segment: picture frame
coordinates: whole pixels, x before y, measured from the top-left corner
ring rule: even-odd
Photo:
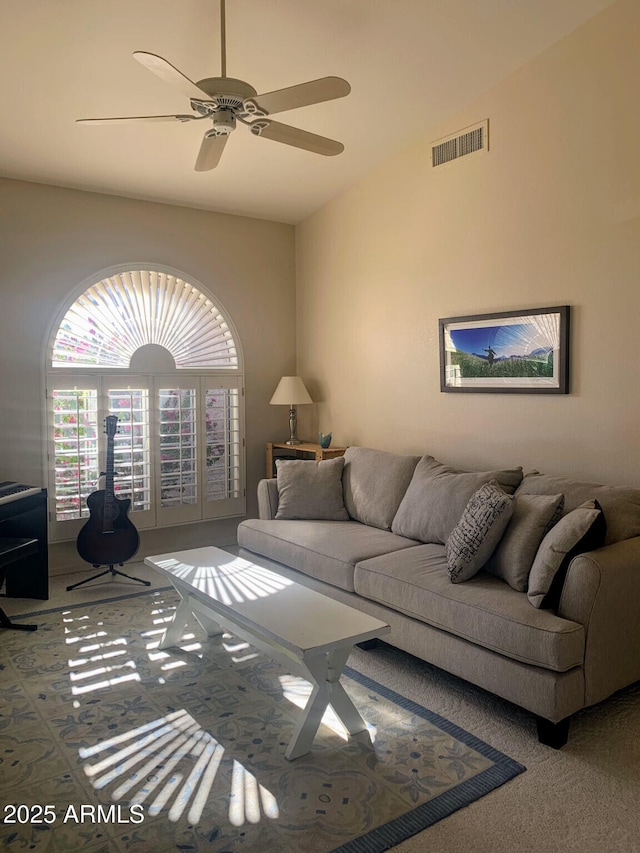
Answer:
[[[525,393],[569,394],[569,345],[570,305],[445,318],[439,320],[441,392]]]

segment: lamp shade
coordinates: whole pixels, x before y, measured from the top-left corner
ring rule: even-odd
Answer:
[[[310,404],[313,402],[301,378],[297,376],[283,376],[280,381],[270,401],[270,404],[277,405],[293,405]]]

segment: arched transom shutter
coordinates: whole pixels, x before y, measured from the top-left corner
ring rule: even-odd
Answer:
[[[133,270],[110,276],[89,287],[67,311],[59,327],[53,346],[52,367],[98,367],[127,368],[135,351],[147,344],[156,344],[164,347],[172,354],[177,369],[238,369],[238,357],[234,339],[225,319],[216,306],[196,287],[174,275],[158,271]]]

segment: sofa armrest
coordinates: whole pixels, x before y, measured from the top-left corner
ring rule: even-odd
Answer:
[[[263,479],[259,481],[257,489],[258,511],[259,518],[268,520],[274,519],[278,508],[278,497],[277,480],[273,478],[271,479]]]
[[[590,705],[602,700],[616,691],[640,679],[640,536],[616,543],[575,557],[570,563],[560,601],[558,615],[583,625],[585,630],[585,704]]]

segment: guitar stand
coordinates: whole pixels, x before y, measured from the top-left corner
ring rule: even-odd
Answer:
[[[110,564],[106,570],[74,584],[67,586],[65,590],[70,591],[91,581],[110,573],[113,576],[119,575],[149,587],[152,582],[131,576],[115,569],[113,564]],[[101,564],[93,564],[94,568],[98,568]],[[124,566],[123,562],[117,565]]]

